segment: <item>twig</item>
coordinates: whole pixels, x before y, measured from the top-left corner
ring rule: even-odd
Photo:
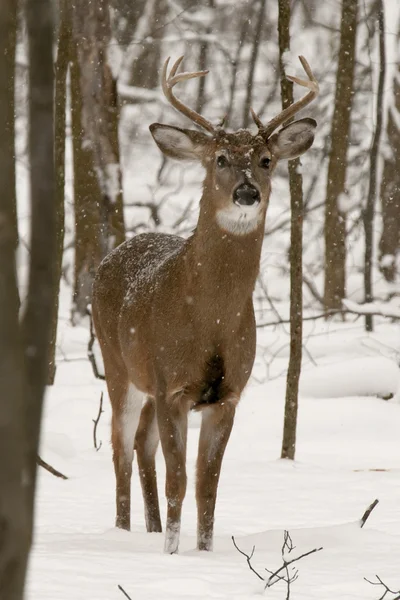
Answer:
[[[127,599],[128,597],[128,600],[132,600],[130,596],[127,593],[122,586],[118,584],[118,586],[117,586],[120,591],[124,594]]]
[[[367,508],[362,517],[360,520],[360,528],[364,528],[363,527],[365,524],[371,513],[376,506],[379,502],[378,498],[377,500],[376,498],[371,505]]]
[[[93,440],[96,451],[99,451],[102,445],[102,444],[101,440],[98,446],[97,443],[97,427],[100,420],[101,415],[104,411],[102,410],[103,404],[103,392],[101,392],[100,399],[99,409],[98,413],[97,418],[92,420],[94,424],[93,433]]]
[[[232,536],[232,541],[235,547],[238,551],[241,554],[246,557],[247,563],[250,569],[260,580],[265,581],[264,577],[263,577],[255,570],[251,564],[251,560],[254,554],[255,549],[254,545],[250,555],[247,554],[238,547],[235,540],[234,536]]]
[[[38,465],[42,467],[53,475],[64,480],[68,480],[68,477],[63,474],[44,461],[43,460],[39,455],[37,455],[36,460],[37,465]]]
[[[391,599],[394,600],[400,600],[400,590],[396,591],[391,590],[382,580],[378,575],[375,575],[377,581],[371,581],[365,577],[363,579],[372,585],[377,586],[382,586],[385,590],[379,600],[383,600],[386,596],[389,592],[389,594],[393,594],[395,597]]]
[[[90,309],[88,307],[87,313],[89,317],[90,321],[90,336],[88,344],[87,355],[93,371],[95,378],[105,381],[105,376],[100,373],[98,369],[95,357],[93,350],[93,346],[95,341],[95,335],[92,316]]]
[[[298,579],[298,569],[292,568],[292,575],[289,571],[289,566],[305,557],[322,550],[322,547],[306,552],[293,559],[289,559],[285,558],[285,553],[290,554],[295,547],[289,532],[285,530],[284,535],[284,539],[281,551],[283,564],[276,571],[272,571],[267,568],[264,569],[271,575],[267,579],[255,570],[251,563],[251,560],[255,551],[255,545],[252,549],[251,554],[248,554],[239,548],[235,540],[234,536],[232,536],[233,543],[238,552],[244,556],[251,571],[262,581],[266,582],[264,589],[266,589],[281,581],[285,582],[287,586],[287,591],[286,600],[290,600],[290,585]],[[283,570],[286,575],[279,575]]]

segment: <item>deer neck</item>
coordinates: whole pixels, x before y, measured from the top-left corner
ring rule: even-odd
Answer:
[[[208,305],[213,304],[219,310],[239,312],[244,305],[251,299],[259,269],[260,260],[264,229],[265,213],[261,218],[258,227],[254,230],[244,235],[236,235],[220,227],[212,210],[208,211],[203,197],[200,207],[200,213],[197,226],[192,236],[188,241],[187,253],[186,258],[188,279],[193,297],[203,298]]]

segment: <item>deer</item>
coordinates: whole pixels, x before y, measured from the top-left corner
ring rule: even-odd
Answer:
[[[208,71],[179,72],[183,57],[178,58],[168,73],[169,57],[165,62],[162,73],[162,90],[168,102],[199,129],[188,129],[157,123],[150,125],[151,135],[163,154],[171,159],[200,162],[205,171],[197,224],[190,238],[155,232],[139,234],[118,246],[100,263],[93,286],[92,316],[103,358],[105,374],[112,410],[112,443],[116,485],[116,527],[130,530],[132,464],[135,449],[144,503],[147,532],[162,532],[158,495],[155,457],[160,440],[166,466],[165,491],[167,506],[164,552],[174,554],[179,550],[182,506],[186,491],[186,449],[189,410],[201,412],[196,478],[197,526],[197,550],[211,551],[213,547],[214,517],[218,485],[223,457],[231,432],[238,403],[251,374],[256,352],[256,327],[252,296],[259,270],[265,220],[271,189],[271,178],[278,162],[300,156],[312,146],[317,123],[313,118],[292,119],[296,113],[315,99],[319,91],[318,84],[306,59],[301,56],[300,60],[308,79],[287,76],[293,82],[309,90],[265,125],[252,108],[251,113],[258,130],[255,135],[248,130],[229,131],[215,125],[177,98],[173,89],[178,83],[207,75]]]

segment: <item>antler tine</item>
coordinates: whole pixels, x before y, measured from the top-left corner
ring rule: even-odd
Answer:
[[[167,71],[170,58],[167,58],[164,64],[162,74],[162,88],[165,96],[172,106],[195,123],[211,133],[215,133],[215,128],[210,121],[206,119],[201,115],[181,102],[172,92],[172,88],[179,82],[194,78],[201,77],[207,75],[209,71],[188,72],[184,72],[177,74],[178,69],[182,62],[184,57],[180,56],[175,62],[170,71],[170,73],[167,77]]]
[[[287,79],[301,86],[308,88],[310,91],[302,98],[285,109],[264,126],[259,118],[251,108],[251,112],[254,120],[259,129],[259,134],[266,138],[267,138],[283,123],[291,118],[299,111],[313,101],[319,95],[319,85],[307,61],[304,56],[299,56],[299,59],[309,80],[305,80],[292,76],[286,76]]]

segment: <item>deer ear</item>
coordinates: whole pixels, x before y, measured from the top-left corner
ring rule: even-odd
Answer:
[[[155,141],[162,152],[168,157],[180,160],[201,160],[204,150],[210,139],[208,136],[203,133],[199,132],[156,123],[150,125],[150,131]]]
[[[314,135],[317,124],[315,120],[310,118],[305,118],[291,123],[272,136],[268,142],[268,145],[272,153],[278,160],[283,159],[292,159],[298,157],[306,151],[312,146],[314,139]]]

